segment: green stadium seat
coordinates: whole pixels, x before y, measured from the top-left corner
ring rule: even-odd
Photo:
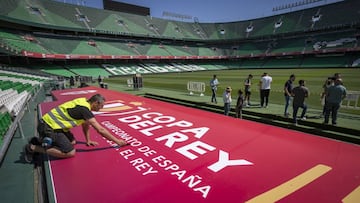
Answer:
[[[94,78],[96,78],[100,75],[103,77],[109,77],[111,74],[103,68],[99,67],[101,66],[93,65],[80,65],[78,66],[67,66],[67,67],[69,70],[77,75],[84,76],[90,76]]]

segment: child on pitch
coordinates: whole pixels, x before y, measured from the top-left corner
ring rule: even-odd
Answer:
[[[244,98],[243,93],[239,88],[238,92],[238,96],[236,105],[235,110],[236,114],[236,118],[238,118],[242,119],[242,110],[244,102]]]
[[[224,115],[228,116],[229,114],[231,103],[232,102],[231,93],[232,90],[230,86],[228,86],[225,90],[223,94],[224,108]]]

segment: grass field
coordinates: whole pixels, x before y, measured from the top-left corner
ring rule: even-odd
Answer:
[[[178,92],[186,92],[186,86],[188,81],[204,82],[206,85],[206,90],[205,95],[211,95],[211,91],[209,87],[209,82],[213,74],[216,74],[220,83],[218,90],[218,95],[219,97],[227,86],[231,86],[233,90],[233,98],[236,98],[236,93],[238,89],[244,89],[244,81],[249,74],[253,74],[252,87],[252,101],[259,103],[259,93],[258,84],[262,73],[266,72],[274,78],[271,86],[271,90],[269,103],[272,104],[284,105],[284,99],[283,92],[284,84],[292,73],[296,75],[295,87],[298,85],[298,80],[302,79],[306,81],[306,85],[310,91],[310,96],[307,100],[308,108],[318,109],[322,109],[320,101],[320,95],[322,91],[322,86],[326,79],[336,73],[340,73],[344,82],[344,86],[349,90],[356,91],[360,91],[360,68],[344,68],[340,69],[243,69],[231,70],[211,71],[191,72],[143,75],[144,87],[162,90],[168,90]],[[110,86],[125,85],[127,79],[132,78],[128,76],[124,77],[109,78],[105,80]],[[341,108],[340,112],[360,115],[360,108],[356,109],[352,108]]]

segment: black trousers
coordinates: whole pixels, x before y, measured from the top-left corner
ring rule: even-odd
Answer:
[[[270,89],[261,89],[260,91],[260,95],[261,107],[264,107],[264,103],[266,107],[267,106],[268,106],[269,97],[270,91]]]
[[[73,150],[74,148],[71,142],[76,139],[75,138],[74,136],[70,131],[66,131],[66,132],[61,129],[55,130],[53,129],[43,121],[39,123],[37,129],[41,140],[45,137],[51,138],[52,140],[52,147],[54,147],[60,150],[65,153],[67,153]]]

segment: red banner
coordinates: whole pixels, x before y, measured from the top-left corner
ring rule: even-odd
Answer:
[[[210,202],[214,203],[227,202],[359,202],[360,186],[360,146],[328,139],[309,134],[255,122],[235,118],[145,98],[93,87],[52,92],[59,101],[41,104],[41,110],[45,113],[58,104],[77,97],[89,97],[97,92],[103,94],[107,100],[103,110],[96,113],[96,118],[100,124],[114,135],[126,140],[131,145],[119,148],[113,147],[113,143],[105,140],[92,129],[91,136],[93,140],[99,142],[99,146],[87,148],[80,126],[72,130],[77,139],[76,154],[74,158],[50,161],[55,195],[58,202],[96,202],[159,203]]]
[[[325,49],[316,51],[294,52],[272,53],[265,54],[265,53],[247,55],[225,56],[167,56],[159,56],[137,55],[133,55],[129,56],[125,55],[102,55],[68,54],[49,54],[33,52],[26,51],[22,51],[22,55],[27,57],[34,58],[62,59],[81,59],[85,60],[90,59],[143,59],[141,60],[150,59],[218,59],[239,58],[243,58],[260,57],[269,56],[296,55],[305,54],[334,53],[338,53],[356,51],[360,50],[360,48],[338,48],[336,49],[328,49],[330,50]]]

